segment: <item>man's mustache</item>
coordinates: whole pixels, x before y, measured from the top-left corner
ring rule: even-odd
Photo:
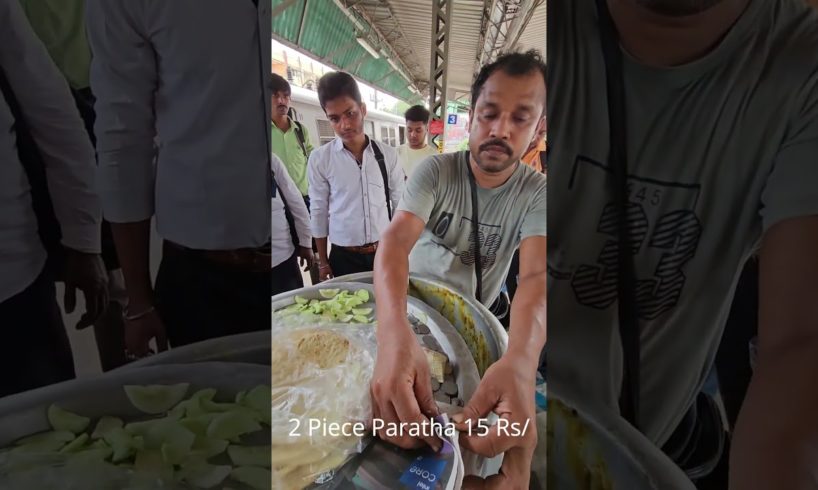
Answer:
[[[494,139],[496,140],[491,140],[480,145],[479,151],[486,151],[490,147],[501,147],[506,153],[510,155],[512,154],[512,150],[507,143],[498,139]]]

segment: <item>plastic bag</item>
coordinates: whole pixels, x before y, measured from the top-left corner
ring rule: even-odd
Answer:
[[[376,347],[374,324],[308,326],[274,319],[272,341],[272,468],[273,488],[290,489],[303,489],[314,483],[324,483],[332,478],[335,470],[361,451],[371,433],[369,426],[372,415],[369,386],[374,368]]]

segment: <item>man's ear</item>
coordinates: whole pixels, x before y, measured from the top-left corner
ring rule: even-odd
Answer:
[[[547,119],[545,115],[539,120],[536,131],[536,136],[535,136],[538,141],[544,138],[547,131]]]
[[[473,113],[471,109],[469,109],[468,114],[468,116],[466,124],[466,132],[469,133],[471,128],[472,119]]]
[[[366,103],[362,102],[360,105],[361,109],[362,117],[366,117],[367,112]]]

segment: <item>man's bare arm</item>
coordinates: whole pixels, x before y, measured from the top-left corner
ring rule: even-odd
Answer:
[[[400,336],[401,332],[393,330],[395,326],[405,323],[407,312],[407,289],[409,274],[409,254],[423,231],[425,224],[420,218],[407,211],[398,211],[386,231],[381,238],[375,260],[374,271],[374,282],[376,298],[376,312],[379,324],[386,327],[377,331],[379,341],[391,339],[396,335]]]
[[[818,485],[818,429],[818,326],[818,217],[804,217],[781,222],[767,231],[762,244],[760,266],[759,352],[757,365],[737,425],[732,445],[730,487],[735,490],[786,489],[790,490],[813,489]]]
[[[315,238],[316,245],[317,251],[318,256],[321,263],[328,263],[328,240],[327,236],[322,238]]]
[[[546,253],[547,241],[546,237],[535,236],[524,239],[520,246],[520,266],[518,287],[511,305],[508,353],[521,362],[531,362],[532,371],[537,369],[541,351],[546,341],[546,316],[547,260]]]
[[[151,229],[150,219],[137,222],[129,223],[112,223],[111,228],[113,237],[127,287],[127,291],[129,298],[129,309],[133,314],[143,312],[153,306],[153,289],[149,266],[150,262],[149,251],[149,244]]]

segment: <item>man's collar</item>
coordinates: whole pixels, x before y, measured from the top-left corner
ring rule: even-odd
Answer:
[[[343,141],[341,137],[336,135],[335,139],[332,144],[333,146],[333,150],[339,152],[343,151],[345,148]],[[367,144],[364,148],[364,154],[372,147],[372,141],[367,134],[366,139]]]
[[[287,134],[286,133],[294,129],[295,123],[293,119],[288,115],[287,118],[289,124],[289,128],[285,131],[281,130],[277,125],[273,119],[271,122],[273,127],[274,127],[283,133]]]

